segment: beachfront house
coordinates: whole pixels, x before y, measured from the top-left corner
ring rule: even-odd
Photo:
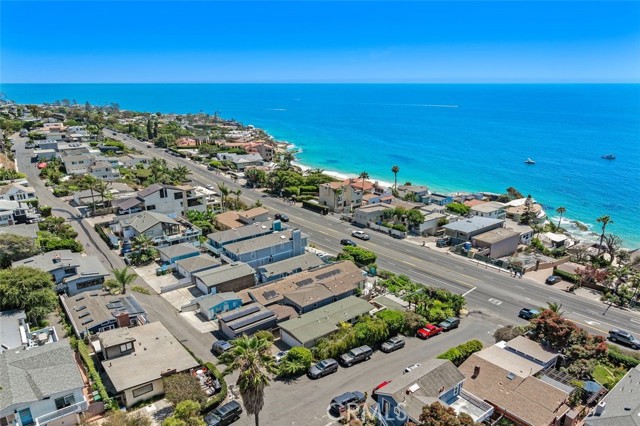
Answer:
[[[472,246],[479,249],[477,254],[497,259],[505,256],[509,256],[515,253],[520,243],[520,233],[504,228],[497,228],[471,237]]]
[[[264,161],[261,155],[256,153],[244,154],[239,154],[229,153],[223,152],[225,153],[218,153],[216,156],[219,161],[227,161],[233,164],[234,168],[238,171],[244,171],[247,167],[256,166],[264,166]]]
[[[499,219],[506,219],[505,204],[495,201],[491,201],[477,204],[472,206],[469,214],[472,215],[483,217]]]
[[[410,198],[416,201],[422,202],[429,194],[429,189],[427,186],[413,185],[397,185],[397,191],[400,198]]]
[[[340,182],[330,182],[319,185],[319,204],[328,207],[330,211],[341,213],[351,213],[363,204],[363,195],[367,193],[384,193],[383,189],[376,184],[364,179],[350,178]]]
[[[263,207],[257,207],[248,210],[237,212],[239,211],[228,211],[217,215],[215,219],[215,227],[221,231],[233,229],[260,222],[265,222],[270,220],[271,211]]]
[[[502,228],[504,221],[503,219],[484,218],[479,216],[472,216],[474,217],[464,219],[444,225],[445,234],[451,239],[452,245],[460,244],[471,240],[472,237],[495,229]]]
[[[435,204],[441,206],[446,206],[454,201],[452,196],[444,194],[436,193],[432,193],[424,197],[424,202],[430,204]]]

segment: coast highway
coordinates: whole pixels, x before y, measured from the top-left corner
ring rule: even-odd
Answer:
[[[500,325],[527,323],[516,316],[522,307],[543,307],[550,303],[560,303],[566,317],[593,333],[606,335],[610,329],[621,328],[640,336],[640,314],[615,307],[608,308],[604,303],[565,292],[527,279],[526,275],[521,279],[514,278],[457,255],[442,252],[422,246],[408,240],[395,239],[385,234],[370,231],[371,240],[367,241],[357,241],[359,245],[375,252],[378,257],[377,264],[379,268],[406,275],[416,282],[445,289],[466,296],[468,310],[491,319]],[[231,180],[207,170],[204,166],[182,158],[173,156],[157,148],[147,148],[146,143],[106,129],[104,134],[122,141],[150,156],[166,159],[170,166],[185,165],[192,171],[191,177],[194,183],[200,185],[214,184],[223,182],[233,190],[242,189],[242,199],[250,203],[260,200],[263,205],[273,211],[287,214],[292,224],[310,236],[310,242],[320,249],[333,254],[341,252],[340,239],[349,237],[354,225],[340,220],[337,215],[322,215],[294,206],[283,200],[266,196],[260,192],[241,187]]]

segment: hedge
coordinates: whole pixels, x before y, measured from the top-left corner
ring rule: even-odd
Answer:
[[[226,382],[222,373],[212,364],[212,363],[208,362],[203,365],[208,368],[220,382],[221,386],[220,392],[203,404],[201,411],[203,413],[209,412],[214,409],[218,406],[226,399],[228,390]]]
[[[554,268],[553,274],[571,282],[575,282],[574,283],[578,282],[579,278],[579,276],[575,274],[573,274]]]
[[[89,377],[93,383],[93,387],[98,391],[101,398],[105,405],[105,409],[108,411],[119,409],[117,403],[109,397],[104,385],[99,374],[96,369],[92,358],[88,351],[86,344],[81,340],[77,340],[76,343],[78,352],[80,355],[86,367]]]
[[[94,229],[105,243],[112,249],[116,249],[119,247],[115,247],[105,233],[103,227],[95,223],[94,228]]]
[[[329,211],[328,207],[307,201],[303,201],[302,203],[302,207],[316,212],[321,214],[326,215],[330,212]]]
[[[609,347],[608,356],[609,360],[616,365],[620,365],[627,369],[634,368],[640,364],[640,360],[630,355],[623,354],[619,349],[614,346],[610,345]]]
[[[474,353],[482,350],[483,346],[482,342],[478,340],[472,340],[452,348],[441,354],[436,358],[450,360],[454,365],[459,366],[470,356]]]

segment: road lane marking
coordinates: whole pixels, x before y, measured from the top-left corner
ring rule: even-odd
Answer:
[[[559,301],[561,300],[555,297],[548,297],[548,299],[556,301],[560,302]]]
[[[494,298],[492,298],[488,299],[489,302],[496,305],[501,305],[503,302],[499,300]]]
[[[462,297],[466,296],[477,288],[478,287],[474,287],[461,295],[464,296]]]
[[[524,289],[524,287],[522,286],[516,285],[512,286],[520,289]]]
[[[640,321],[633,319],[630,320],[630,321],[637,324],[640,324]]]

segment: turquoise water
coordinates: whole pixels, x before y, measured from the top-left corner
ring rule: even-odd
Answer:
[[[3,84],[0,89],[8,98],[21,103],[51,102],[64,98],[100,105],[115,102],[123,109],[180,113],[215,112],[265,129],[275,137],[293,143],[302,151],[298,157],[302,164],[353,175],[365,170],[375,179],[392,183],[391,166],[400,166],[398,181],[429,185],[432,189],[452,191],[464,190],[502,192],[509,186],[531,195],[544,205],[552,218],[558,205],[566,207],[566,217],[584,222],[598,231],[596,217],[607,214],[616,222],[607,229],[621,236],[628,247],[640,246],[640,85],[282,85],[254,84],[220,85],[213,84],[23,85]],[[614,153],[618,159],[611,161],[603,160],[600,155]],[[537,162],[529,167],[523,163],[529,157]]]

